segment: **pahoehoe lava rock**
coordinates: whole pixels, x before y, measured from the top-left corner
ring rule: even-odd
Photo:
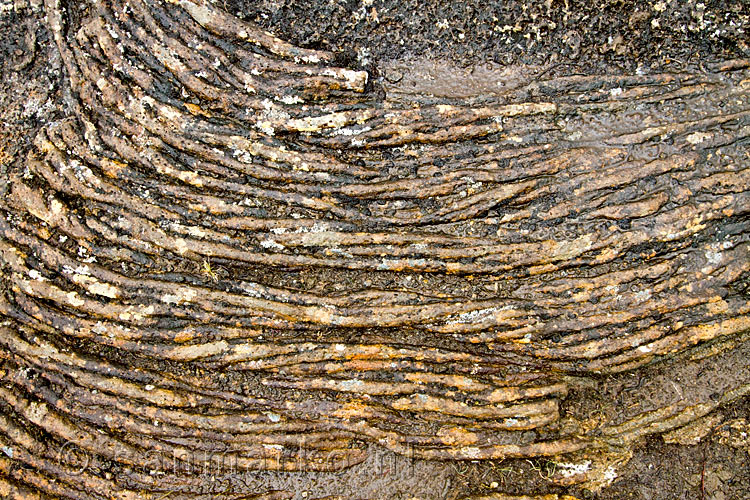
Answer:
[[[548,456],[560,461],[554,482],[606,484],[639,437],[679,429],[750,392],[750,366],[718,363],[730,376],[710,394],[686,388],[680,399],[642,411],[630,403],[640,398],[639,385],[595,415],[574,415],[561,406],[569,391],[606,376],[747,352],[750,327],[750,152],[750,60],[732,60],[683,73],[541,76],[489,95],[466,97],[419,95],[393,101],[369,90],[368,73],[342,67],[333,53],[295,47],[203,0],[92,1],[83,14],[76,4],[46,0],[46,21],[67,72],[66,115],[41,128],[22,167],[8,172],[8,193],[0,205],[0,258],[2,278],[0,342],[0,492],[7,498],[290,498],[294,491],[258,491],[231,477],[235,471],[344,471],[361,464],[376,447],[419,460],[455,461]],[[215,470],[210,484],[196,471]],[[83,462],[62,451],[74,448]]]

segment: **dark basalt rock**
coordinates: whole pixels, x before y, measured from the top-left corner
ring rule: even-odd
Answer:
[[[47,0],[44,9],[48,48],[64,67],[57,113],[25,132],[34,139],[13,153],[0,210],[0,257],[2,278],[0,341],[0,492],[8,498],[292,498],[291,478],[303,478],[314,494],[355,498],[352,487],[382,456],[414,466],[426,480],[412,487],[435,499],[478,492],[435,486],[452,464],[516,459],[547,460],[539,475],[554,485],[596,489],[610,483],[644,437],[668,432],[672,443],[707,434],[722,407],[742,400],[750,392],[748,274],[750,270],[750,171],[747,146],[750,127],[750,61],[739,58],[677,70],[568,73],[535,65],[486,68],[461,88],[450,64],[398,69],[401,78],[374,82],[377,72],[347,68],[336,53],[293,45],[205,0],[136,0],[76,4]],[[487,90],[491,78],[502,78],[503,85]]]

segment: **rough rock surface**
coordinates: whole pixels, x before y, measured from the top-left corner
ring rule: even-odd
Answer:
[[[3,72],[28,92],[4,93],[0,240],[3,286],[0,302],[0,493],[10,498],[379,498],[407,493],[418,498],[507,498],[498,492],[587,495],[615,481],[643,441],[665,432],[669,443],[698,443],[709,435],[742,455],[743,410],[750,386],[750,219],[750,60],[720,57],[697,66],[568,71],[531,60],[510,67],[488,66],[472,80],[460,80],[448,62],[416,67],[393,61],[375,68],[333,52],[293,45],[232,14],[229,6],[197,0],[67,3],[2,3],[5,19],[19,19],[4,46]],[[746,49],[731,33],[724,49],[734,56]],[[741,495],[748,476],[739,474],[740,485],[727,490]],[[706,493],[705,469],[695,491]],[[519,482],[512,473],[539,477]]]

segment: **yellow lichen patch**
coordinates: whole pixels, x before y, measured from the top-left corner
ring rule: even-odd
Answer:
[[[196,116],[200,116],[211,117],[212,115],[211,113],[205,110],[198,105],[188,102],[184,103],[184,104],[190,113]]]
[[[75,274],[72,279],[76,283],[82,286],[90,293],[103,296],[114,299],[120,297],[120,291],[118,288],[106,283],[102,283],[90,276],[81,274]]]
[[[194,172],[184,171],[179,171],[178,174],[178,178],[183,181],[189,184],[193,185],[197,187],[203,187],[203,181],[201,176]]]
[[[120,173],[128,167],[128,165],[121,161],[108,159],[104,158],[101,163],[101,167],[103,172],[110,177],[114,178],[118,177]]]
[[[476,444],[478,442],[478,438],[475,433],[473,433],[461,427],[447,426],[445,427],[441,427],[437,432],[437,436],[443,444],[450,446],[464,446]]]
[[[165,353],[165,357],[168,359],[183,361],[190,361],[220,354],[227,351],[229,348],[229,344],[225,341],[218,341],[216,342],[194,345],[176,347]]]

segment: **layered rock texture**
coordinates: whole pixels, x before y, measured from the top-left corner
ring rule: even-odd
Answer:
[[[38,129],[22,168],[8,169],[7,192],[0,205],[0,257],[3,288],[0,297],[0,491],[4,498],[291,498],[296,491],[264,490],[233,479],[238,471],[322,473],[355,470],[373,454],[388,451],[421,462],[551,457],[558,466],[550,478],[557,483],[607,484],[639,437],[679,429],[750,392],[750,217],[750,61],[733,60],[678,74],[536,75],[494,92],[463,96],[412,93],[384,100],[365,71],[349,69],[332,53],[295,47],[203,0],[117,0],[83,5],[49,0],[43,5],[50,34],[65,68],[64,107],[56,118]],[[711,381],[696,375],[678,388],[649,386],[649,374],[688,364],[716,372]],[[578,407],[568,394],[611,379],[613,387],[638,377],[620,396]]]

